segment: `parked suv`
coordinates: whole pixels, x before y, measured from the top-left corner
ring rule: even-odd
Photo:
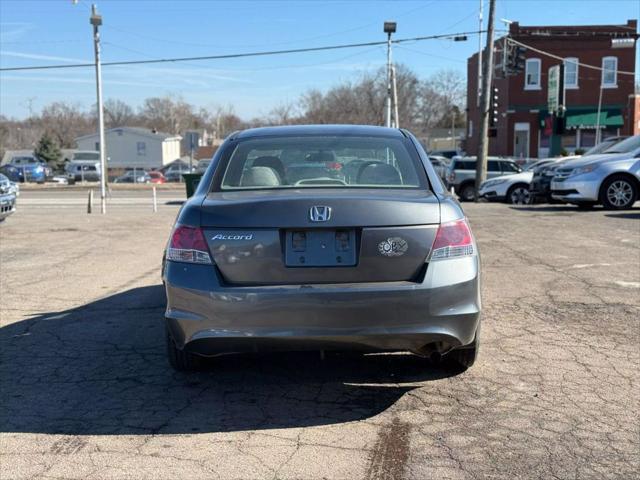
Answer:
[[[100,179],[100,163],[93,160],[72,160],[65,165],[65,171],[67,175],[67,179],[71,182],[81,181],[94,182],[98,182]]]
[[[558,168],[551,183],[551,191],[554,199],[584,207],[590,207],[599,203],[608,209],[630,209],[639,197],[640,187],[640,170],[639,166],[640,152],[640,135],[635,135],[609,148],[606,152],[600,155],[588,156],[571,161]]]
[[[20,182],[31,182],[44,183],[47,177],[51,175],[51,170],[47,164],[42,160],[34,155],[23,155],[21,156],[15,156],[11,158],[10,162],[2,166],[1,172],[8,177],[11,181]]]
[[[452,159],[447,171],[446,179],[449,190],[453,186],[456,194],[464,201],[469,201],[473,200],[475,193],[476,163],[476,156],[472,157],[461,157]],[[505,175],[520,173],[522,170],[513,160],[496,157],[489,157],[487,169],[487,179]]]

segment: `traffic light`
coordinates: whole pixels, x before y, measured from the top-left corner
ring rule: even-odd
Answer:
[[[497,87],[493,87],[491,94],[491,98],[489,115],[490,123],[490,127],[495,127],[498,121],[498,117],[499,113],[498,109],[499,107],[499,91]]]
[[[525,70],[526,58],[526,48],[516,44],[509,42],[507,47],[505,68],[504,70],[507,75],[516,75],[521,72]]]
[[[525,57],[526,48],[521,46],[515,46],[514,51],[513,70],[519,73],[525,70],[526,56]]]

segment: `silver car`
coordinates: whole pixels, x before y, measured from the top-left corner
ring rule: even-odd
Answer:
[[[567,162],[557,169],[551,183],[551,194],[554,199],[584,207],[589,207],[601,203],[606,209],[630,209],[639,197],[640,187],[640,173],[637,166],[640,155],[640,135],[636,135],[613,145],[605,153],[581,158]]]
[[[9,216],[15,212],[16,206],[16,192],[18,191],[15,184],[8,179],[4,174],[0,174],[0,222],[4,221]]]
[[[296,126],[252,129],[232,134],[218,149],[197,190],[180,211],[165,252],[163,275],[167,298],[166,319],[169,364],[180,371],[197,367],[202,357],[267,350],[311,350],[408,351],[434,359],[450,360],[466,369],[474,363],[478,352],[480,325],[480,265],[477,246],[462,209],[442,185],[427,156],[415,137],[405,130],[362,126]]]

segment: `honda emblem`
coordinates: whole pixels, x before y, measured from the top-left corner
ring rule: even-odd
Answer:
[[[331,207],[325,206],[311,206],[309,213],[309,217],[312,222],[325,222],[329,220],[331,216],[331,211],[332,211]]]

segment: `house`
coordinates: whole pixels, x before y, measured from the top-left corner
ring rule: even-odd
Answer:
[[[596,128],[601,128],[601,139],[616,135],[632,135],[640,130],[640,114],[637,109],[638,101],[634,91],[634,76],[626,73],[635,71],[636,54],[637,20],[629,20],[623,25],[554,26],[522,26],[516,21],[509,26],[509,37],[531,48],[524,50],[524,70],[516,75],[504,77],[500,68],[504,37],[494,42],[495,73],[492,88],[492,103],[497,103],[495,121],[490,129],[489,154],[527,158],[544,158],[550,155],[551,133],[551,117],[547,107],[549,68],[563,62],[565,67],[564,80],[565,87],[566,127],[561,137],[561,148],[568,152],[592,147],[596,141]],[[476,155],[479,143],[480,112],[477,98],[478,86],[478,53],[467,61],[467,103],[468,107],[466,151]]]
[[[198,148],[194,155],[194,159],[198,160],[207,159],[212,159],[214,155],[218,148],[218,146],[210,145],[208,146],[202,146]]]
[[[464,127],[459,127],[454,129],[448,128],[432,128],[427,131],[425,136],[420,138],[421,143],[424,145],[427,151],[450,150],[462,150],[462,144],[465,139],[464,137],[465,131]]]
[[[107,167],[112,169],[131,168],[159,169],[180,157],[180,136],[137,127],[118,127],[105,131]],[[76,138],[76,142],[79,150],[99,150],[99,137],[97,133]]]

